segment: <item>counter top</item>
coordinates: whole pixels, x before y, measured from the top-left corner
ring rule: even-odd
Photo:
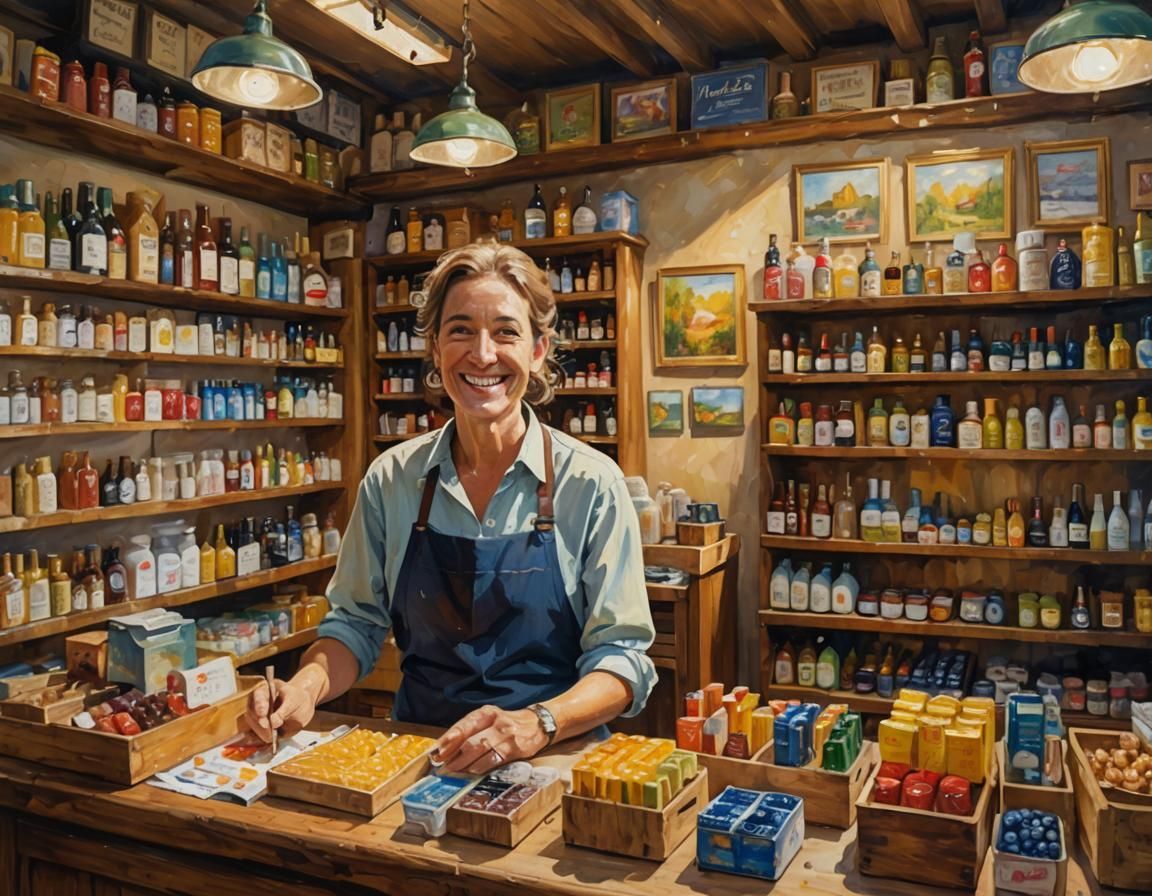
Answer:
[[[451,891],[488,896],[515,894],[582,896],[681,896],[720,893],[736,896],[771,893],[775,896],[830,896],[834,894],[873,894],[877,896],[921,896],[922,885],[861,876],[856,872],[855,833],[809,825],[804,847],[776,886],[755,879],[697,871],[695,864],[695,837],[691,837],[664,863],[635,860],[564,846],[560,812],[556,811],[513,851],[451,836],[429,842],[402,832],[403,812],[398,802],[371,821],[346,813],[268,796],[249,807],[213,800],[203,801],[142,784],[127,788],[17,760],[0,757],[0,807],[156,845],[283,869],[327,881],[351,883],[388,893],[447,892],[446,882],[452,881]],[[323,713],[311,727],[326,728],[345,721],[391,731],[390,723]],[[1086,884],[1080,865],[1070,862],[1068,893],[1099,894],[1107,891]],[[979,894],[992,896],[982,885]]]

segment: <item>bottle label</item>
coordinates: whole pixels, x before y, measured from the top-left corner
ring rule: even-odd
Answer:
[[[45,239],[42,234],[30,233],[24,233],[21,239],[21,254],[26,261],[39,261],[43,264],[45,249]]]
[[[814,430],[814,445],[824,447],[832,446],[834,443],[835,426],[832,420],[820,420],[815,423]]]
[[[386,245],[386,252],[393,255],[404,254],[407,250],[407,242],[406,233],[402,230],[397,230],[387,234]]]
[[[818,538],[829,538],[831,535],[831,516],[828,514],[821,514],[813,513],[810,518],[810,528],[812,536]]]
[[[547,217],[544,210],[535,208],[530,208],[525,210],[525,239],[537,239],[546,237],[546,227]]]
[[[98,609],[105,606],[105,594],[102,579],[96,577],[91,584],[87,595],[88,605],[89,609]]]
[[[860,524],[861,530],[868,529],[880,529],[882,526],[882,511],[873,509],[865,509],[861,511],[860,520]]]
[[[572,219],[572,232],[575,234],[585,234],[594,232],[597,224],[597,216],[590,206],[585,205],[581,205],[574,211]]]
[[[1068,536],[1070,542],[1079,543],[1083,543],[1088,542],[1089,536],[1088,525],[1085,523],[1078,523],[1070,522],[1068,525]]]
[[[190,289],[194,288],[193,275],[193,253],[191,249],[185,249],[180,253],[181,257],[181,281],[178,285],[184,288]]]
[[[850,419],[838,419],[835,423],[835,440],[845,441],[849,441],[853,439],[855,435],[854,422]]]
[[[72,612],[88,610],[88,593],[82,584],[77,583],[73,586],[72,593]]]
[[[877,297],[881,295],[882,277],[880,270],[870,270],[864,272],[860,278],[860,291],[862,297]]]
[[[929,73],[926,79],[926,102],[931,103],[936,103],[949,101],[953,99],[953,91],[952,76],[950,71],[939,71]]]
[[[51,614],[51,603],[49,583],[46,578],[31,583],[28,593],[28,599],[29,621],[34,622],[49,618]]]
[[[122,243],[111,243],[108,253],[108,277],[111,279],[127,279],[127,255],[126,246]]]
[[[304,304],[316,307],[322,307],[326,306],[328,289],[324,277],[318,273],[313,272],[305,277],[303,282],[304,296]]]
[[[783,535],[785,532],[785,515],[784,511],[768,511],[766,521],[766,530],[768,534],[776,534]]]
[[[113,118],[135,126],[137,123],[137,95],[135,90],[120,89],[113,91]]]
[[[776,684],[781,685],[793,684],[793,666],[789,659],[785,658],[776,660],[775,667],[774,680]]]
[[[216,250],[200,248],[200,280],[213,283],[218,282],[218,256]]]
[[[84,234],[81,238],[81,267],[84,272],[91,273],[104,273],[108,267],[107,239],[101,234]]]
[[[890,418],[890,440],[892,445],[896,447],[905,447],[909,445],[910,439],[910,422],[907,416],[894,414]]]
[[[240,258],[238,266],[238,275],[240,283],[255,282],[256,271],[255,264],[253,260],[249,258]]]
[[[983,438],[982,427],[979,423],[970,422],[968,423],[961,423],[957,428],[957,447],[964,449],[979,449],[983,447]]]
[[[239,264],[237,259],[229,256],[221,256],[219,260],[219,288],[222,293],[234,295],[239,294]]]

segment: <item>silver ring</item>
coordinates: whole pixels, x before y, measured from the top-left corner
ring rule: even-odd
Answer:
[[[490,748],[490,752],[494,761],[495,766],[501,765],[505,763],[505,758],[498,750],[494,748]]]

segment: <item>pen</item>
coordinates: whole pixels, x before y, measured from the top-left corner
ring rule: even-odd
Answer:
[[[278,752],[278,735],[277,731],[271,724],[271,719],[275,707],[276,695],[274,666],[268,665],[265,670],[265,676],[269,691],[268,716],[268,720],[271,731],[271,745],[273,757]]]

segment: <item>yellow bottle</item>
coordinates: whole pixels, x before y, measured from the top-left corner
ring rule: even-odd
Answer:
[[[846,250],[835,258],[833,266],[833,279],[834,297],[839,298],[853,298],[860,296],[860,279],[858,269],[859,265],[855,256]]]
[[[1131,346],[1124,336],[1122,323],[1114,323],[1113,328],[1113,336],[1108,349],[1108,368],[1112,370],[1125,370],[1131,368]]]
[[[930,242],[926,242],[924,248],[925,256],[923,281],[925,294],[932,295],[941,295],[943,291],[943,269],[934,262],[934,252]]]
[[[1147,399],[1143,396],[1137,396],[1137,410],[1131,421],[1131,425],[1133,437],[1133,443],[1135,450],[1142,451],[1152,450],[1152,415],[1147,408]]]
[[[207,538],[200,550],[200,580],[201,584],[205,584],[215,581],[216,577],[216,552],[209,540]]]
[[[18,253],[17,264],[26,267],[42,268],[46,267],[45,250],[45,224],[36,201],[32,180],[21,179],[17,183],[17,189],[19,202],[18,223]]]
[[[982,422],[983,432],[983,447],[987,449],[1000,449],[1004,447],[1004,428],[997,412],[997,398],[984,398],[985,414]]]
[[[1089,334],[1084,346],[1084,370],[1104,370],[1106,358],[1105,351],[1098,335],[1098,327],[1092,323],[1089,327]]]
[[[997,507],[994,512],[992,527],[992,542],[994,546],[1007,546],[1008,541],[1007,518],[1003,507]]]
[[[215,579],[222,579],[236,576],[236,561],[235,552],[226,540],[223,524],[218,524],[215,547],[216,558],[215,569]]]
[[[1025,540],[1025,531],[1023,518],[1019,509],[1019,502],[1014,499],[1009,499],[1010,514],[1007,521],[1007,536],[1008,546],[1013,547],[1020,547],[1024,546]]]
[[[879,336],[878,327],[874,326],[867,346],[866,363],[866,373],[882,373],[886,371],[887,351],[886,346]]]
[[[51,609],[50,584],[47,569],[40,567],[38,549],[30,549],[29,554],[29,561],[24,575],[25,591],[29,623],[51,618]]]
[[[112,386],[113,408],[114,419],[118,423],[126,422],[126,397],[129,391],[128,378],[126,374],[116,374],[114,378]]]
[[[277,417],[282,420],[292,419],[294,416],[294,392],[286,379],[282,384],[278,392],[277,401]]]
[[[1014,406],[1007,409],[1004,427],[1004,445],[1009,450],[1022,450],[1024,446],[1024,429],[1019,416],[1019,408]]]
[[[1084,227],[1082,232],[1083,246],[1083,273],[1082,282],[1084,287],[1108,287],[1114,284],[1114,263],[1113,232],[1111,228],[1099,222],[1095,222]]]
[[[19,233],[19,208],[11,185],[4,185],[0,190],[0,263],[14,265],[18,263],[20,246]]]
[[[1131,246],[1127,240],[1123,226],[1118,226],[1117,231],[1117,256],[1116,260],[1117,282],[1118,286],[1129,286],[1136,283],[1135,268],[1135,261]]]

